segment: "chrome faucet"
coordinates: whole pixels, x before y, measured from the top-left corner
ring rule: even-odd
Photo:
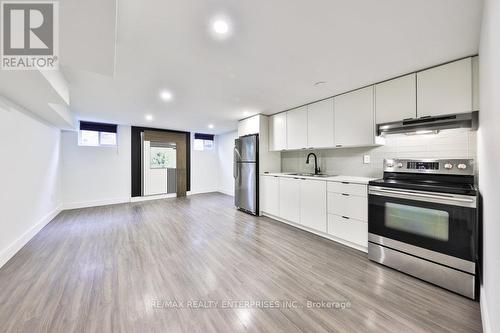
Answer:
[[[312,155],[314,158],[314,174],[318,174],[320,173],[320,169],[317,165],[317,156],[313,153],[309,153],[306,160],[306,164],[309,164],[310,156]]]

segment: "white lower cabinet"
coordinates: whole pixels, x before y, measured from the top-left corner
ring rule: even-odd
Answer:
[[[280,216],[280,210],[279,193],[280,188],[279,181],[279,177],[275,176],[260,176],[260,210],[269,214],[276,216]]]
[[[326,233],[327,229],[327,216],[326,212],[327,198],[326,183],[325,181],[305,180],[301,180],[300,185],[300,225]]]
[[[358,245],[364,247],[368,247],[368,223],[364,221],[361,221],[346,217],[330,214],[328,216],[328,233],[333,236],[350,242]]]
[[[299,223],[300,219],[300,179],[292,178],[281,177],[279,180],[279,217],[284,219],[295,223]]]
[[[328,228],[327,233],[339,239],[362,247],[366,249],[368,245],[368,208],[367,185],[341,182],[330,182],[328,185]]]
[[[358,249],[366,251],[368,244],[368,219],[367,214],[368,208],[367,185],[363,184],[340,182],[293,177],[287,177],[271,175],[260,175],[260,211],[280,219],[300,225],[311,231],[316,231],[325,236],[330,235],[333,239]]]
[[[366,197],[361,197],[343,193],[328,193],[328,212],[335,215],[350,217],[359,220],[364,221],[368,221],[368,208],[367,201]]]

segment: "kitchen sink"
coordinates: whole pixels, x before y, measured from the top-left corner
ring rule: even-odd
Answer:
[[[292,173],[288,175],[295,176],[312,177],[324,178],[328,177],[332,177],[334,175],[323,174],[305,173]]]

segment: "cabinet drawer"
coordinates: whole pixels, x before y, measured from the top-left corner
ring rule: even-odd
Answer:
[[[328,211],[329,213],[356,219],[362,221],[368,221],[368,202],[366,197],[355,196],[336,193],[329,192],[328,195]]]
[[[328,217],[328,234],[361,246],[366,247],[368,246],[368,225],[366,222],[360,221],[353,219],[347,219],[340,216],[329,214]]]
[[[350,183],[342,182],[328,182],[327,188],[328,192],[331,192],[347,194],[359,196],[367,197],[367,185],[361,184]]]

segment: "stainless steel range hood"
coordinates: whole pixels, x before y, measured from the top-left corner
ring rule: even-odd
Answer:
[[[469,128],[476,131],[478,127],[478,110],[470,113],[454,114],[442,116],[428,117],[423,117],[415,119],[409,119],[396,122],[386,123],[377,125],[377,134],[380,135],[402,133],[412,133],[420,131],[435,131],[444,129],[463,128]]]

